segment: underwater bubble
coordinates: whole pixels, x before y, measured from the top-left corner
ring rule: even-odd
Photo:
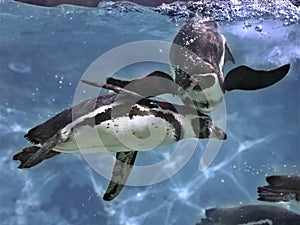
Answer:
[[[246,21],[244,23],[244,27],[247,28],[251,27],[252,25],[250,22]]]
[[[31,72],[31,67],[25,64],[16,62],[12,62],[8,64],[8,67],[11,71],[23,74],[26,74]]]
[[[259,25],[255,26],[254,30],[258,32],[262,32],[263,28],[263,26],[262,25]]]
[[[287,26],[297,22],[299,22],[299,10],[293,8],[295,7],[291,7],[291,3],[287,1],[280,1],[280,5],[277,1],[266,1],[248,0],[244,5],[243,1],[237,0],[226,1],[200,0],[196,2],[175,2],[168,4],[163,4],[153,9],[162,14],[167,15],[176,21],[181,18],[188,18],[196,16],[204,18],[213,18],[219,21],[236,21],[248,19],[256,19],[265,20],[261,17],[267,17],[286,22],[287,19]],[[289,0],[296,6],[300,6],[300,0]]]

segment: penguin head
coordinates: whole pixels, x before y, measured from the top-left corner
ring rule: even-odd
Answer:
[[[193,124],[193,128],[196,133],[198,133],[198,138],[212,138],[220,140],[226,140],[227,138],[227,136],[224,130],[223,129],[216,126],[213,121],[210,117],[198,111],[199,115],[199,120],[197,121],[194,120],[192,124]]]

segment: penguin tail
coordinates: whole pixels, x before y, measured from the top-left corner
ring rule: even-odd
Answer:
[[[46,159],[48,159],[60,154],[60,152],[50,151],[45,155],[43,155],[43,157],[31,164],[28,164],[27,161],[31,159],[34,154],[41,148],[37,146],[30,146],[25,148],[22,151],[18,153],[13,156],[13,160],[18,160],[21,162],[19,166],[17,167],[20,169],[29,168],[34,166]]]
[[[256,70],[243,65],[233,69],[226,75],[223,85],[223,89],[226,91],[230,91],[235,89],[244,90],[256,90],[271,86],[279,81],[284,78],[289,71],[290,67],[290,64],[287,64],[273,70],[265,71],[267,70]]]
[[[268,185],[266,186],[260,187],[259,186],[257,191],[258,193],[258,200],[262,201],[277,202],[283,201],[285,202],[293,200],[298,201],[300,201],[300,178],[299,176],[291,175],[278,175],[274,176],[270,176],[266,178]]]
[[[287,202],[293,200],[298,201],[296,193],[290,190],[284,189],[277,189],[270,186],[265,186],[261,187],[258,187],[258,191],[257,189],[258,195],[258,199],[259,201],[276,202]]]

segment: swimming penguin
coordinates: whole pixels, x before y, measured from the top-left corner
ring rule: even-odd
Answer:
[[[170,144],[185,138],[209,138],[226,139],[226,135],[224,131],[213,124],[210,117],[194,109],[181,105],[177,105],[166,102],[153,100],[146,98],[141,98],[133,93],[116,87],[114,90],[118,93],[102,96],[87,100],[71,108],[65,110],[43,123],[31,129],[25,136],[26,139],[35,145],[27,147],[13,157],[14,160],[22,161],[18,168],[29,168],[36,165],[46,159],[51,158],[61,153],[71,153],[79,151],[78,143],[80,143],[80,149],[85,152],[104,151],[108,150],[112,152],[116,152],[116,159],[111,180],[103,199],[108,201],[114,199],[121,191],[129,175],[139,150],[150,150],[155,147]],[[150,134],[150,128],[160,139],[158,140],[144,141]],[[124,145],[120,140],[130,140],[134,137],[130,146]],[[92,135],[96,132],[102,141]],[[109,89],[114,86],[105,87]]]
[[[226,61],[230,61],[235,62],[225,37],[220,33],[217,22],[213,21],[204,21],[196,17],[187,21],[175,37],[170,52],[170,61],[175,71],[176,77],[175,82],[185,90],[193,100],[198,109],[205,112],[210,111],[222,100],[223,92],[239,89],[242,90],[255,90],[267,87],[281,80],[289,71],[290,65],[285,65],[270,71],[256,70],[243,65],[229,71],[224,80],[223,72],[223,68]]]
[[[79,6],[90,7],[97,7],[99,3],[105,1],[103,0],[55,0],[13,0],[15,1],[29,4],[43,6],[50,7],[57,6],[63,4],[70,4]],[[143,6],[151,7],[155,7],[159,6],[163,4],[169,4],[177,1],[175,0],[153,0],[149,1],[141,0],[128,0],[128,2],[132,2]],[[198,1],[196,0],[183,0],[183,2],[194,1]],[[118,0],[111,0],[111,2],[116,2],[120,0]]]
[[[294,212],[280,207],[267,205],[246,205],[230,208],[218,208],[208,209],[204,212],[207,218],[203,219],[195,225],[244,225],[248,224],[255,225],[299,225],[300,219],[300,215],[295,213]]]
[[[283,201],[285,202],[294,200],[295,201],[300,201],[300,177],[295,175],[278,175],[274,176],[268,176],[266,179],[268,186],[258,187],[258,200],[262,201],[277,202]]]
[[[275,69],[266,71],[264,70],[256,70],[243,65],[232,69],[224,78],[223,73],[223,69],[225,62],[230,61],[234,62],[234,59],[224,36],[220,33],[217,22],[213,21],[204,21],[198,18],[193,18],[186,22],[174,39],[170,51],[170,61],[175,73],[175,82],[178,86],[161,84],[147,81],[148,76],[144,82],[142,78],[138,79],[141,91],[145,87],[152,90],[152,95],[166,93],[170,93],[184,96],[185,95],[193,100],[193,104],[201,111],[205,113],[210,112],[222,101],[224,92],[238,89],[243,90],[255,90],[264,88],[273,85],[284,77],[288,72],[291,66],[287,64]],[[124,81],[113,78],[109,78],[106,83],[119,86],[124,88],[131,81]],[[170,75],[157,71],[155,75],[170,80],[174,79]],[[137,92],[138,90],[138,85],[135,85]]]

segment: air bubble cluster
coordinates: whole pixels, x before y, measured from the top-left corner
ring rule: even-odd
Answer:
[[[230,0],[232,1],[224,0],[217,1],[209,0],[201,0],[196,2],[177,2],[170,4],[164,4],[156,8],[155,10],[161,13],[169,16],[176,19],[184,17],[185,18],[190,18],[195,16],[199,16],[205,18],[209,18],[214,19],[218,21],[238,21],[248,19],[270,18],[282,21],[285,26],[300,22],[300,8],[295,6],[295,1],[273,0],[275,1],[261,0],[262,1],[250,0],[245,1],[237,0]]]

